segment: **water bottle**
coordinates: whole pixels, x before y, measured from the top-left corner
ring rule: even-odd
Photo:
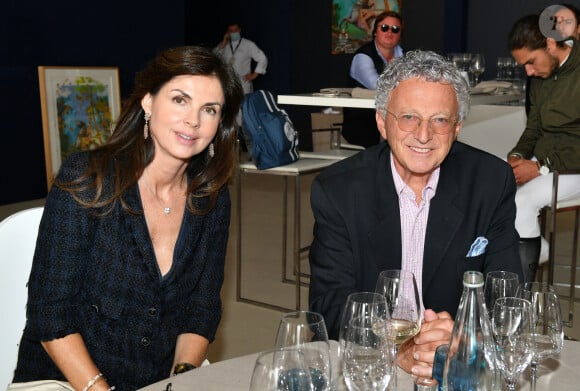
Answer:
[[[463,283],[464,288],[457,313],[450,342],[438,348],[433,369],[433,377],[440,383],[440,389],[445,391],[466,390],[472,391],[481,390],[499,390],[501,386],[501,379],[497,366],[491,325],[485,305],[483,294],[484,279],[482,272],[468,271],[464,273]]]

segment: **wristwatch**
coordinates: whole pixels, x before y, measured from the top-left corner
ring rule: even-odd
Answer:
[[[536,166],[537,164],[538,171],[540,175],[547,175],[550,171],[548,167],[544,165],[540,165],[542,164],[538,161],[536,161]]]
[[[197,367],[192,364],[184,362],[185,363],[177,363],[174,368],[173,373],[175,375],[183,373],[197,368]]]

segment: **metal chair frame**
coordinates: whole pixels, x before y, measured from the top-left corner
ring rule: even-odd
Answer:
[[[559,178],[561,175],[580,174],[580,170],[568,170],[564,171],[553,171],[553,182],[552,199],[551,204],[543,209],[541,216],[541,222],[544,233],[548,228],[549,242],[550,246],[549,251],[549,256],[547,264],[548,270],[547,282],[552,285],[554,284],[555,257],[556,249],[557,219],[558,214],[564,212],[575,212],[574,225],[572,254],[570,276],[568,311],[568,319],[564,321],[564,325],[568,327],[573,327],[574,305],[575,299],[576,279],[577,259],[580,222],[580,198],[558,202],[558,188]],[[543,273],[541,268],[538,279],[543,281]],[[547,218],[548,211],[550,212],[549,221]]]

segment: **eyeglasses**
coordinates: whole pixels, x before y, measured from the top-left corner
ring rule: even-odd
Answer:
[[[391,26],[387,24],[382,24],[380,27],[381,31],[384,32],[388,32],[389,30],[390,29],[393,34],[397,34],[401,31],[401,27],[399,26],[394,26],[396,25]]]
[[[412,113],[401,113],[397,115],[387,110],[387,113],[391,114],[395,119],[400,129],[405,132],[415,132],[421,125],[424,120],[422,117]],[[448,134],[457,122],[453,121],[449,118],[441,115],[435,115],[428,119],[430,129],[437,134]]]

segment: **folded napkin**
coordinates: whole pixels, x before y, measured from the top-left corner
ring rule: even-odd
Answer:
[[[315,96],[336,97],[352,96],[351,95],[352,88],[323,88],[318,92],[312,94]]]
[[[356,87],[352,89],[352,97],[357,98],[361,98],[374,99],[376,94],[376,90],[367,89]]]
[[[493,93],[498,94],[505,93],[512,89],[512,83],[507,81],[499,81],[491,80],[489,81],[483,81],[479,83],[471,89],[471,94],[491,94]]]

